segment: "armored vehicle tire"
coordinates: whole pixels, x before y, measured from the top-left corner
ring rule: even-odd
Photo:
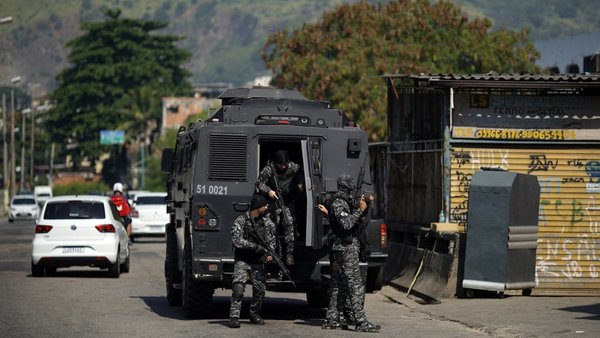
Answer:
[[[166,239],[165,271],[167,300],[170,306],[182,306],[182,293],[181,288],[175,288],[175,284],[181,285],[181,273],[178,268],[177,243],[176,232],[170,231],[167,226]]]
[[[327,289],[323,288],[314,288],[306,290],[306,296],[309,307],[314,308],[322,308],[328,306],[329,300]]]
[[[56,274],[57,268],[55,267],[47,267],[46,266],[45,271],[46,276],[52,276]]]
[[[369,268],[368,270],[366,284],[366,292],[372,293],[373,292],[381,290],[381,289],[383,285],[383,268],[381,267],[375,268]]]
[[[211,313],[212,302],[214,289],[211,285],[207,285],[193,279],[192,268],[191,249],[189,243],[186,239],[186,243],[184,246],[183,266],[184,265],[182,280],[182,303],[184,314],[187,318],[194,318],[205,317]]]
[[[120,256],[118,253],[116,256],[116,261],[115,263],[110,265],[108,269],[108,273],[109,277],[114,278],[119,278],[121,270],[120,272],[120,268],[121,268]],[[117,253],[120,252],[120,247],[118,250],[117,248]]]

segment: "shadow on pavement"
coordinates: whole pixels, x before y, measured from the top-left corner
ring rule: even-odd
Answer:
[[[577,306],[561,308],[557,309],[560,310],[570,312],[577,312],[591,314],[591,316],[586,316],[578,318],[579,319],[598,320],[600,320],[600,304],[591,304],[589,305]]]
[[[310,308],[305,301],[301,300],[282,297],[265,297],[262,309],[262,316],[266,321],[273,320],[298,320],[295,324],[313,326],[319,326],[321,325],[325,315],[324,309],[320,309]],[[141,299],[148,307],[153,312],[162,317],[184,320],[194,320],[185,317],[181,306],[170,306],[164,296],[159,297],[151,296],[147,297],[143,296],[131,297]],[[198,319],[214,319],[207,323],[212,324],[227,326],[228,324],[230,305],[230,297],[224,296],[213,296],[212,311],[210,317]],[[251,297],[247,296],[243,300],[240,322],[242,324],[248,322],[249,308],[251,301]]]

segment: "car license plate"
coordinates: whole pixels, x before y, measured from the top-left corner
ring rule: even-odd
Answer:
[[[84,253],[84,248],[82,247],[64,247],[63,249],[63,253]]]

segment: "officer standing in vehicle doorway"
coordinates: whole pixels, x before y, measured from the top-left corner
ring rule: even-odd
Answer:
[[[268,162],[266,166],[260,172],[257,183],[257,190],[265,196],[274,201],[277,207],[276,213],[278,226],[283,227],[285,247],[285,261],[286,265],[294,265],[294,243],[296,235],[295,194],[304,190],[302,172],[299,165],[291,161],[287,151],[283,150],[279,150],[274,153],[273,160]]]
[[[352,316],[355,321],[355,330],[365,332],[379,332],[380,326],[369,322],[364,311],[365,282],[360,272],[359,263],[359,252],[360,248],[358,240],[358,230],[362,215],[367,210],[367,202],[365,196],[352,196],[356,188],[354,180],[350,175],[343,174],[338,177],[337,182],[338,191],[331,199],[331,205],[328,209],[329,213],[333,213],[333,217],[330,217],[331,226],[335,236],[332,248],[335,260],[338,264],[342,283],[342,287],[346,289],[352,309]],[[359,199],[358,207],[354,210],[351,209],[352,201],[357,198]],[[367,198],[372,200],[372,195]]]
[[[252,198],[249,211],[237,217],[234,221],[231,233],[235,259],[232,286],[232,293],[230,309],[230,327],[235,328],[241,327],[239,321],[246,281],[250,279],[252,283],[252,300],[249,317],[252,324],[264,325],[265,323],[261,316],[262,301],[264,297],[266,288],[266,275],[264,263],[272,261],[273,257],[267,254],[267,249],[260,244],[262,238],[273,249],[275,241],[275,225],[267,215],[268,203],[262,195],[255,194]]]

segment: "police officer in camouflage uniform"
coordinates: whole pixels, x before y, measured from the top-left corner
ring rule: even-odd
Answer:
[[[328,293],[329,303],[326,312],[326,318],[322,325],[322,329],[338,329],[347,328],[347,324],[346,319],[350,321],[345,312],[346,309],[351,309],[350,303],[347,294],[347,289],[343,288],[339,266],[332,249],[333,243],[334,245],[335,236],[331,231],[328,235],[328,246],[330,249],[329,255],[331,274],[328,289]],[[322,212],[324,216],[329,217],[329,212],[324,204],[318,204],[317,208]],[[331,207],[331,199],[328,199],[325,203]]]
[[[300,169],[299,165],[289,160],[288,152],[284,150],[279,150],[274,153],[273,160],[268,162],[266,166],[260,172],[257,183],[257,190],[265,196],[272,200],[283,198],[284,206],[276,211],[278,225],[283,228],[285,247],[285,265],[294,265],[294,243],[296,235],[295,196],[296,193],[303,191],[303,173]],[[283,252],[281,243],[278,244],[279,253]],[[277,181],[280,191],[278,194],[276,187],[275,180]],[[292,222],[284,222],[289,218]],[[281,196],[278,196],[280,192]]]
[[[267,214],[268,204],[264,196],[256,194],[251,200],[250,211],[238,216],[234,221],[232,229],[232,241],[234,248],[235,261],[232,285],[232,294],[230,310],[230,327],[235,328],[241,327],[239,321],[245,285],[248,280],[252,280],[252,302],[250,308],[250,323],[264,325],[264,320],[260,317],[261,309],[266,287],[266,275],[264,263],[272,260],[272,256],[268,255],[266,248],[259,244],[258,235],[273,249],[275,241],[275,225]]]
[[[328,209],[330,214],[333,213],[330,217],[330,221],[333,232],[335,236],[332,247],[334,258],[338,263],[342,286],[347,291],[351,307],[352,316],[355,322],[355,330],[365,332],[379,332],[380,326],[369,322],[365,314],[364,309],[365,282],[359,268],[359,254],[360,246],[357,237],[357,231],[363,215],[367,208],[367,202],[364,196],[357,197],[352,195],[355,189],[354,179],[347,174],[343,174],[338,177],[337,183],[338,191],[331,199],[331,205]],[[359,198],[358,207],[352,211],[352,200]],[[372,195],[368,197],[372,200]]]

